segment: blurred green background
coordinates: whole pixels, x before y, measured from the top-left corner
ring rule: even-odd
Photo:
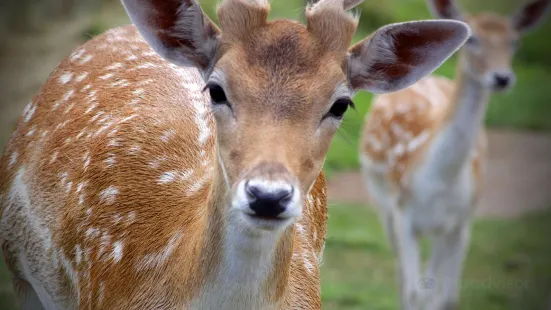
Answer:
[[[118,0],[74,0],[11,0],[0,2],[0,47],[0,147],[3,148],[22,109],[60,60],[79,44],[111,27],[129,22]],[[484,218],[476,221],[462,285],[462,309],[550,309],[551,285],[551,240],[551,212],[545,211],[539,213],[511,218]],[[322,270],[322,292],[324,309],[398,309],[398,296],[394,271],[395,262],[373,209],[360,205],[333,201],[330,206],[328,237]],[[508,93],[493,96],[486,121],[488,127],[549,132],[551,128],[551,93],[548,86],[551,79],[551,23],[548,19],[540,28],[524,37],[513,66],[518,76],[518,85]],[[356,171],[359,166],[357,155],[359,133],[365,114],[370,108],[371,94],[359,93],[354,100],[358,110],[347,112],[343,125],[334,141],[326,162],[329,177],[344,171]],[[432,18],[424,0],[366,0],[359,7],[362,16],[355,41],[361,39],[379,27],[389,23]],[[511,13],[523,3],[517,0],[461,0],[460,4],[466,11],[473,12],[488,10],[505,14]],[[272,0],[271,18],[284,18],[303,19],[305,0]],[[16,309],[8,273],[0,259],[0,309]],[[455,56],[437,70],[437,74],[453,77],[456,63]],[[202,0],[202,7],[215,20],[214,10],[217,0]]]

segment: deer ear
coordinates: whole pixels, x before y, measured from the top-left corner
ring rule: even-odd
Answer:
[[[204,74],[210,70],[214,62],[219,34],[218,28],[202,11],[196,0],[121,0],[130,18],[146,41],[160,56],[177,65],[196,67]]]
[[[454,0],[427,0],[432,13],[436,18],[444,19],[448,19],[463,20],[462,14],[459,9]]]
[[[551,1],[549,0],[537,0],[529,3],[520,8],[512,17],[512,22],[514,26],[517,31],[522,32],[528,31],[536,27],[544,18],[549,10]]]
[[[348,69],[349,86],[356,91],[361,89],[377,93],[385,93],[397,91],[413,84],[426,75],[431,73],[463,45],[470,33],[469,27],[464,22],[441,20],[429,20],[388,25],[378,30],[370,37],[349,48]]]

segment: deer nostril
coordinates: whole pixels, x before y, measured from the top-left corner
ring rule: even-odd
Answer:
[[[507,87],[509,84],[511,79],[509,76],[505,75],[496,75],[495,78],[496,85],[501,88]]]
[[[276,188],[272,186],[267,187],[261,184],[255,185],[251,185],[248,181],[245,185],[245,190],[250,200],[249,206],[254,211],[256,215],[264,217],[276,217],[285,211],[290,202],[291,202],[294,190],[292,187],[288,186]]]

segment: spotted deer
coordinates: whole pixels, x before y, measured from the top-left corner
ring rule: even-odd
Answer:
[[[358,20],[349,10],[362,1],[323,0],[306,7],[307,26],[290,20],[268,21],[268,0],[223,0],[217,11],[220,29],[205,15],[195,0],[122,0],[133,25],[110,30],[78,48],[60,64],[24,112],[0,162],[1,245],[22,309],[321,309],[319,267],[326,235],[326,188],[322,166],[332,138],[356,91],[392,92],[407,87],[435,69],[467,39],[469,30],[465,23],[453,21],[426,21],[389,25],[349,48]]]
[[[514,83],[515,77],[511,69],[511,61],[521,34],[532,28],[542,19],[550,1],[540,0],[525,5],[511,18],[500,16],[493,13],[463,14],[452,0],[429,0],[431,11],[439,18],[465,21],[473,32],[460,52],[455,82],[439,76],[428,76],[406,89],[390,94],[377,95],[374,99],[372,108],[366,117],[361,140],[360,157],[363,178],[370,198],[380,211],[381,221],[396,253],[402,305],[404,309],[456,309],[458,305],[460,281],[463,263],[469,245],[470,217],[479,199],[482,188],[486,147],[483,120],[491,92],[508,90]],[[419,250],[420,237],[427,237],[433,242],[427,268],[423,271]]]

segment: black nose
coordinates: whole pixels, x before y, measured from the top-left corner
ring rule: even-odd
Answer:
[[[495,75],[495,78],[496,86],[500,88],[504,88],[508,86],[510,83],[511,78],[507,75],[501,75],[497,74],[499,75]]]
[[[293,192],[293,188],[276,190],[270,189],[266,189],[259,185],[250,185],[248,181],[245,185],[246,193],[250,197],[251,201],[249,205],[250,207],[258,216],[263,217],[274,218],[278,216],[283,212],[284,212],[291,200]]]

